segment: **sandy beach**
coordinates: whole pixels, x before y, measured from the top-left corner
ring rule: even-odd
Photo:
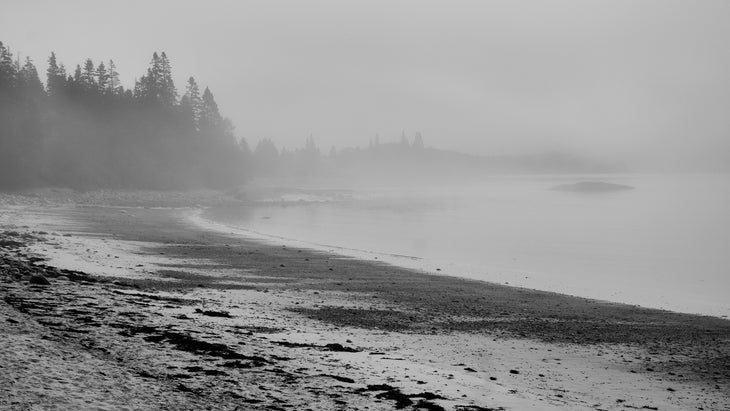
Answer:
[[[674,313],[445,276],[430,275],[385,264],[256,241],[204,229],[190,218],[197,209],[181,206],[216,201],[207,195],[174,203],[147,199],[144,208],[135,198],[104,201],[104,195],[59,200],[58,194],[52,202],[37,196],[4,196],[0,204],[0,345],[0,409],[154,409],[381,410],[398,409],[451,410],[694,410],[730,410],[730,321],[721,318]]]

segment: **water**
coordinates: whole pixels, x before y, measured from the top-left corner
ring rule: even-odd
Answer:
[[[375,189],[353,191],[335,201],[323,201],[311,196],[298,202],[275,202],[247,207],[208,210],[203,217],[250,236],[331,251],[360,258],[384,260],[394,264],[445,274],[651,307],[722,316],[730,314],[730,175],[622,175],[612,176],[494,178],[480,183],[439,188]],[[598,179],[633,186],[634,190],[600,193],[577,193],[549,190],[555,184]]]

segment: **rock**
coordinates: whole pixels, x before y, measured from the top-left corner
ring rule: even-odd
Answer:
[[[519,374],[519,371],[517,370],[512,369],[508,371],[510,372],[508,373],[513,374]]]
[[[325,377],[329,377],[341,382],[348,383],[355,383],[355,380],[352,379],[348,377],[344,377],[335,375],[321,374],[321,376]]]
[[[69,281],[69,277],[68,277],[64,275],[60,275],[62,276],[58,276],[57,279],[60,280]]]
[[[39,285],[50,285],[50,283],[48,279],[42,275],[38,274],[33,274],[35,275],[31,275],[28,281],[32,284]]]
[[[352,353],[356,352],[360,352],[361,350],[354,348],[341,345],[343,344],[335,343],[331,343],[323,346],[323,348],[330,351],[341,352],[350,352]]]
[[[206,316],[217,317],[229,318],[233,318],[233,316],[227,311],[206,310],[202,310],[196,307],[195,312]]]

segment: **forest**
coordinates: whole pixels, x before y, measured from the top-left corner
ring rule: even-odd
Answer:
[[[39,186],[61,186],[81,189],[112,188],[177,189],[203,187],[223,187],[240,183],[245,176],[246,152],[234,136],[234,128],[230,121],[221,116],[212,92],[206,87],[202,93],[194,77],[189,77],[182,97],[174,84],[170,60],[165,53],[154,53],[147,71],[136,80],[133,89],[125,89],[120,83],[114,61],[94,63],[90,58],[70,71],[52,53],[48,59],[45,85],[41,80],[37,67],[29,57],[22,62],[15,58],[9,47],[0,42],[0,188],[21,188]]]

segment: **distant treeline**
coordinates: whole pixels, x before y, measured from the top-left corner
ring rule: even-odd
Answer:
[[[404,131],[398,139],[382,142],[377,134],[366,147],[342,148],[331,147],[326,155],[320,152],[311,136],[307,139],[304,148],[291,151],[285,148],[278,150],[271,139],[261,139],[251,154],[252,173],[258,177],[278,179],[290,182],[304,182],[311,181],[343,183],[362,183],[407,185],[417,183],[450,183],[456,181],[480,180],[494,175],[505,174],[542,174],[599,173],[625,171],[623,166],[593,161],[563,153],[553,152],[534,155],[508,156],[479,156],[425,146],[421,133],[416,131],[410,139]]]
[[[245,152],[234,137],[232,123],[221,117],[213,95],[208,88],[201,92],[194,78],[190,77],[181,98],[173,81],[170,61],[165,53],[154,53],[148,71],[137,79],[133,89],[126,89],[120,84],[114,61],[95,63],[90,58],[69,73],[52,52],[48,60],[45,87],[40,78],[37,69],[29,57],[22,63],[15,59],[9,48],[0,41],[0,187],[11,188],[50,185],[84,188],[110,187],[117,188],[163,188],[218,187],[239,183],[244,176]]]
[[[237,185],[251,177],[281,181],[328,180],[386,182],[412,182],[420,178],[429,181],[459,178],[477,178],[496,173],[557,173],[613,171],[611,167],[560,154],[512,157],[482,157],[425,147],[421,134],[417,131],[411,140],[403,133],[397,141],[381,143],[377,137],[365,148],[330,149],[324,156],[310,135],[303,148],[294,150],[278,149],[270,138],[261,139],[251,151],[245,139],[235,139],[233,123],[221,116],[213,94],[207,87],[201,92],[194,78],[190,76],[181,97],[173,81],[171,63],[165,53],[154,53],[147,72],[136,80],[133,89],[124,89],[113,61],[94,63],[90,58],[69,73],[52,52],[48,60],[44,85],[33,62],[28,57],[21,63],[0,41],[0,188],[22,188],[40,186],[60,186],[80,189],[109,188],[155,189],[218,188]]]

